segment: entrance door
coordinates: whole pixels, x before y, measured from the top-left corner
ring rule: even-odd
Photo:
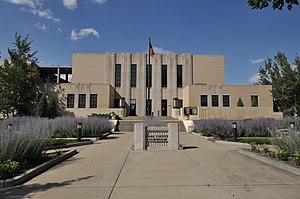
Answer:
[[[146,100],[146,116],[151,116],[152,114],[152,101],[150,98],[148,102],[148,100]]]
[[[130,116],[136,116],[136,99],[131,99],[130,102]]]
[[[161,110],[161,115],[163,116],[167,116],[167,100],[166,99],[162,99]]]

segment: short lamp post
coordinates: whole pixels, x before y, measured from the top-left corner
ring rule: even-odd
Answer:
[[[81,133],[82,127],[82,123],[78,122],[80,123],[77,123],[77,141],[80,142],[81,142]]]
[[[232,123],[233,133],[233,139],[236,143],[237,139],[237,123],[235,122]]]
[[[290,127],[291,131],[294,131],[295,129],[295,122],[290,122]]]

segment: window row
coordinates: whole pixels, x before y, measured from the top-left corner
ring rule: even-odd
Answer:
[[[79,94],[78,97],[78,108],[84,108],[88,107],[86,105],[86,94]],[[75,108],[75,94],[67,94],[67,108]],[[90,94],[90,99],[89,108],[97,108],[97,101],[98,95],[96,94]]]
[[[137,77],[137,65],[135,64],[131,64],[130,71],[130,83],[131,87],[136,87]],[[161,87],[168,87],[168,74],[167,65],[162,65],[161,68]],[[122,69],[121,64],[116,64],[115,67],[115,87],[121,87],[121,71]],[[152,65],[147,65],[146,68],[146,87],[148,87],[148,84],[151,88],[152,86]],[[182,65],[177,65],[177,87],[182,87]]]
[[[211,95],[211,106],[214,107],[219,107],[219,95]],[[200,98],[200,106],[203,107],[207,107],[208,105],[208,95],[201,95]],[[259,105],[259,101],[258,95],[251,95],[251,107],[258,107]],[[230,95],[223,95],[222,97],[223,107],[230,107]],[[244,105],[240,97],[237,102],[237,107],[244,107]]]

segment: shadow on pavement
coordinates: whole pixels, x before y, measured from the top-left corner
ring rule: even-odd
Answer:
[[[85,176],[87,177],[76,178],[78,179],[70,180],[66,181],[57,183],[53,183],[39,184],[37,183],[29,185],[21,185],[16,187],[12,187],[3,189],[0,190],[0,198],[9,198],[13,199],[18,198],[31,198],[31,196],[32,194],[48,190],[48,189],[66,186],[71,185],[71,183],[78,181],[86,180],[95,176]]]
[[[183,150],[195,149],[199,148],[196,146],[183,146]]]

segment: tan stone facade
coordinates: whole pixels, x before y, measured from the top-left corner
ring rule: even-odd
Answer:
[[[224,56],[220,55],[165,54],[157,54],[150,58],[152,70],[151,74],[152,78],[150,93],[151,105],[151,111],[153,115],[158,116],[164,115],[176,117],[181,119],[185,113],[190,115],[190,118],[197,119],[220,118],[234,119],[243,118],[264,117],[281,118],[282,114],[273,112],[273,100],[271,94],[271,87],[267,86],[249,85],[224,85]],[[87,54],[79,53],[73,55],[72,63],[72,79],[71,83],[65,83],[56,85],[61,88],[60,95],[65,102],[68,111],[74,112],[77,115],[83,116],[93,113],[105,113],[113,111],[124,117],[129,115],[146,116],[146,98],[147,94],[146,81],[146,73],[148,58],[146,54],[115,53],[93,54],[94,53]],[[207,106],[201,106],[201,95],[207,95]],[[243,100],[244,107],[237,107],[237,101],[239,97]],[[226,107],[223,106],[223,95],[230,96],[226,98]],[[74,106],[67,107],[68,100],[72,100]],[[198,111],[188,112],[188,107],[192,107]],[[253,107],[253,100],[257,103],[257,107]],[[90,103],[93,103],[93,108],[90,107]],[[212,98],[215,99],[212,105]]]

